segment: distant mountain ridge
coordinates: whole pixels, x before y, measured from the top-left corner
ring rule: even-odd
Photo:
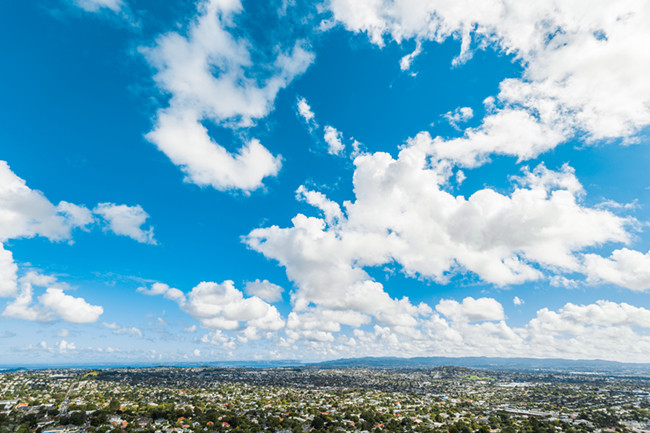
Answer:
[[[432,368],[446,366],[452,366],[483,369],[500,370],[541,370],[591,373],[641,374],[650,374],[650,363],[626,363],[602,360],[576,360],[545,358],[511,358],[489,357],[416,357],[410,358],[388,357],[365,357],[361,358],[347,358],[308,364],[324,368],[350,367],[363,368]]]

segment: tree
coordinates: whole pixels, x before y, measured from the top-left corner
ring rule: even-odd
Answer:
[[[325,425],[326,421],[326,418],[320,414],[317,414],[313,419],[310,426],[317,430],[322,430]]]
[[[79,411],[75,411],[70,414],[69,419],[69,423],[74,425],[79,426],[83,425],[86,421],[86,416],[85,412]]]
[[[95,412],[91,418],[91,425],[96,427],[107,423],[108,422],[108,418],[106,413],[102,411],[98,411],[100,412]]]
[[[108,408],[111,412],[112,413],[116,412],[120,407],[120,403],[118,399],[114,398],[110,401]]]

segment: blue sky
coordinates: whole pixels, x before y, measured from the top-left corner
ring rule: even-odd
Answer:
[[[355,356],[513,356],[644,361],[650,354],[650,239],[648,232],[650,189],[648,133],[650,109],[648,8],[636,2],[538,2],[524,5],[504,0],[485,2],[326,0],[321,2],[220,0],[162,2],[139,0],[45,0],[34,2],[5,2],[0,7],[4,67],[0,72],[0,315],[0,364],[181,362],[238,359],[326,359]]]

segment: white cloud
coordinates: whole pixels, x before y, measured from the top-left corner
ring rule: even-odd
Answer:
[[[44,312],[43,309],[33,305],[33,289],[31,280],[34,274],[30,273],[20,279],[19,290],[10,302],[8,302],[2,314],[5,317],[13,318],[32,321],[46,321],[51,320],[51,316]],[[49,282],[45,282],[42,284],[46,284]]]
[[[640,252],[625,248],[612,251],[611,257],[607,258],[594,254],[585,254],[584,259],[585,272],[587,275],[588,281],[594,283],[608,283],[627,288],[636,291],[646,291],[650,290],[650,252],[644,254]]]
[[[524,301],[520,298],[517,296],[516,295],[513,299],[513,304],[517,306],[524,304]]]
[[[485,187],[468,197],[454,195],[446,190],[447,182],[454,172],[452,164],[443,159],[430,160],[432,139],[419,136],[407,142],[396,159],[386,153],[362,154],[355,159],[354,199],[340,206],[321,193],[300,187],[296,196],[322,211],[321,218],[297,214],[288,228],[274,226],[252,230],[244,240],[250,247],[282,265],[298,289],[290,295],[294,311],[288,315],[285,345],[303,341],[333,346],[342,325],[356,328],[373,323],[381,329],[381,339],[394,339],[399,331],[460,342],[449,350],[459,355],[464,344],[472,346],[475,353],[493,354],[508,353],[526,355],[524,338],[506,324],[502,306],[492,298],[466,299],[461,303],[450,300],[441,302],[434,313],[426,304],[415,306],[407,299],[394,299],[364,269],[397,263],[408,276],[429,278],[444,283],[454,274],[470,272],[487,282],[502,286],[547,278],[554,281],[567,273],[584,272],[583,255],[584,249],[610,242],[628,242],[627,228],[634,220],[618,216],[606,209],[582,205],[585,193],[572,168],[565,165],[555,172],[541,164],[532,170],[524,167],[520,176],[512,177],[512,192],[506,195]],[[524,302],[515,297],[515,305]]]
[[[235,289],[233,281],[226,281],[221,284],[209,282],[203,282],[193,288],[188,295],[185,310],[192,316],[201,320],[204,326],[221,329],[238,329],[241,321],[257,323],[258,327],[266,323],[268,329],[277,330],[284,326],[277,309],[255,296],[245,299],[242,292]]]
[[[435,309],[440,313],[455,321],[463,321],[470,322],[504,320],[505,317],[502,305],[492,298],[483,298],[475,299],[471,297],[467,297],[460,303],[454,300],[441,300]]]
[[[124,6],[124,2],[121,0],[73,0],[74,4],[88,12],[98,12],[104,9],[108,9],[116,13],[121,11]]]
[[[58,213],[64,216],[69,223],[74,227],[79,227],[87,231],[87,226],[94,223],[95,221],[91,211],[85,207],[73,204],[62,200],[57,206]]]
[[[241,291],[236,289],[232,281],[228,280],[220,284],[212,282],[202,282],[195,287],[186,295],[179,290],[157,282],[149,289],[139,287],[138,291],[148,295],[162,295],[174,301],[188,314],[199,321],[203,327],[231,331],[253,328],[271,331],[276,331],[284,327],[284,321],[276,308],[256,296],[246,298]]]
[[[203,335],[200,340],[201,342],[214,345],[221,346],[225,349],[231,350],[235,348],[236,344],[234,339],[224,334],[222,330],[217,329]]]
[[[282,287],[272,283],[267,280],[260,280],[258,279],[254,281],[250,281],[246,283],[244,289],[247,295],[252,296],[256,296],[268,302],[272,303],[280,301],[282,298],[282,293],[285,291]]]
[[[257,139],[251,140],[242,147],[236,155],[231,154],[223,147],[219,145],[210,138],[206,128],[200,123],[198,118],[188,115],[178,116],[174,113],[162,112],[158,114],[157,127],[147,135],[148,139],[153,142],[171,159],[173,163],[180,166],[187,176],[186,180],[201,186],[212,186],[218,190],[238,189],[249,191],[260,188],[265,177],[274,176],[278,173],[281,166],[281,158],[273,156]]]
[[[304,120],[308,124],[315,123],[315,116],[310,106],[307,102],[305,98],[299,97],[297,101],[297,108],[300,115]]]
[[[488,298],[461,301],[447,300],[440,302],[439,307],[454,317],[446,317],[436,312],[419,320],[417,327],[383,326],[377,324],[368,329],[356,329],[348,335],[334,335],[339,331],[336,322],[318,324],[324,319],[315,315],[308,319],[301,321],[290,315],[287,326],[288,339],[283,341],[283,347],[332,357],[349,356],[350,350],[354,350],[355,356],[461,356],[546,357],[578,359],[604,359],[628,362],[644,362],[650,349],[650,337],[647,332],[650,327],[650,310],[632,306],[628,304],[603,301],[585,305],[567,304],[556,312],[545,308],[538,311],[535,317],[521,328],[511,327],[503,317],[502,308],[496,300]],[[470,320],[472,313],[477,321]],[[478,307],[486,306],[487,310]]]
[[[295,311],[305,311],[311,303],[328,310],[350,310],[365,314],[372,314],[379,322],[394,325],[411,326],[416,323],[415,317],[431,309],[423,305],[413,306],[406,297],[400,300],[391,298],[383,289],[381,284],[372,280],[355,262],[355,260],[373,260],[379,265],[381,239],[365,238],[353,234],[349,237],[339,231],[339,226],[335,226],[330,230],[326,230],[325,222],[320,219],[298,215],[293,219],[294,227],[283,230],[276,226],[252,231],[246,240],[249,245],[269,258],[273,258],[286,268],[289,278],[297,284],[298,290],[292,294],[291,298]],[[360,256],[361,250],[378,252],[366,258]]]
[[[169,106],[158,111],[153,130],[146,137],[186,173],[186,180],[202,186],[211,186],[220,190],[239,189],[247,192],[259,188],[265,177],[277,175],[281,165],[280,156],[274,156],[256,139],[251,140],[234,155],[210,138],[202,122],[212,122],[233,127],[251,126],[255,120],[263,117],[271,110],[276,94],[296,76],[304,72],[313,59],[313,55],[297,44],[291,52],[278,55],[273,64],[265,65],[273,74],[264,80],[258,77],[258,66],[251,58],[248,41],[233,36],[229,29],[234,28],[233,18],[243,10],[240,1],[207,0],[199,3],[199,13],[188,27],[186,36],[172,32],[159,37],[154,47],[143,49],[143,53],[157,72],[154,78],[160,88],[171,95]]]
[[[432,138],[428,132],[422,132],[412,139],[411,143],[416,143],[436,160],[442,163],[451,163],[463,167],[471,168],[484,164],[488,159],[490,155],[496,154],[516,157],[520,160],[526,160],[534,158],[542,153],[555,147],[569,136],[567,132],[563,127],[554,124],[542,123],[533,115],[523,110],[505,109],[485,117],[479,127],[466,129],[462,137],[446,140],[440,137]]]
[[[61,340],[58,345],[58,350],[60,353],[64,353],[70,351],[74,351],[76,350],[76,346],[74,342],[69,342],[65,340]]]
[[[466,122],[472,118],[474,114],[471,107],[460,107],[453,111],[447,112],[444,116],[447,120],[451,126],[457,129],[459,128],[459,124]]]
[[[333,155],[337,155],[345,149],[345,147],[341,140],[342,136],[341,132],[335,128],[327,124],[324,128],[324,139],[328,145],[328,153]]]
[[[91,305],[82,298],[69,295],[64,293],[62,289],[54,288],[48,288],[44,294],[39,297],[39,302],[45,307],[53,311],[64,320],[71,323],[88,323],[95,322],[103,312],[103,308],[100,306]]]
[[[54,241],[66,240],[71,238],[71,231],[76,228],[84,228],[93,221],[89,210],[84,207],[63,201],[56,206],[51,203],[40,191],[32,190],[27,186],[25,181],[13,173],[5,161],[0,161],[0,242],[10,239],[29,238],[36,236],[42,236]]]
[[[577,288],[579,285],[579,281],[560,275],[554,275],[549,278],[549,282],[551,286],[555,287],[570,288]]]
[[[579,0],[568,2],[525,2],[493,0],[485,1],[466,0],[451,2],[432,0],[417,2],[406,0],[332,0],[329,5],[335,19],[351,31],[367,33],[371,41],[381,47],[386,36],[399,42],[405,39],[441,41],[451,38],[461,40],[461,51],[454,64],[465,62],[471,57],[472,46],[483,49],[490,46],[501,52],[514,54],[525,68],[522,77],[507,79],[501,83],[496,111],[485,118],[481,126],[468,130],[463,138],[450,140],[436,139],[436,155],[467,165],[481,164],[490,153],[499,153],[525,159],[531,158],[577,135],[593,140],[623,137],[628,140],[650,123],[650,83],[646,78],[650,60],[650,53],[643,49],[650,41],[650,12],[643,2],[628,0],[617,2]]]
[[[13,173],[5,161],[0,161],[0,242],[10,239],[25,238],[41,236],[53,241],[71,240],[72,232],[75,228],[86,229],[95,222],[93,214],[88,208],[68,202],[62,201],[56,206],[47,199],[42,192],[30,189],[24,180]],[[153,229],[142,230],[140,227],[148,217],[147,213],[139,206],[133,206],[117,205],[109,203],[101,203],[93,211],[104,219],[113,232],[120,235],[125,235],[141,242],[156,243],[153,239]]]
[[[39,191],[30,189],[24,180],[13,173],[5,161],[0,161],[0,296],[13,298],[7,303],[2,316],[33,321],[51,321],[58,317],[70,323],[87,323],[96,321],[103,312],[103,307],[89,304],[82,298],[66,294],[67,285],[57,281],[55,277],[28,270],[20,269],[13,259],[12,253],[4,248],[3,242],[9,239],[27,238],[41,236],[53,241],[71,240],[73,230],[78,228],[84,230],[96,222],[94,215],[88,208],[61,200],[57,206],[53,204]],[[142,230],[140,227],[148,216],[140,206],[131,207],[102,203],[97,206],[95,210],[107,223],[110,229],[117,234],[129,236],[141,242],[153,242],[153,229]],[[34,303],[34,287],[41,287],[47,289]]]
[[[107,322],[103,322],[102,325],[107,328],[112,330],[113,334],[118,335],[130,335],[139,337],[143,337],[143,333],[139,328],[135,327],[131,327],[129,328],[123,327],[118,324],[114,322],[111,323]]]
[[[407,55],[403,56],[400,60],[400,68],[403,72],[409,70],[413,61],[422,51],[421,42],[417,39],[416,44],[414,51]]]
[[[594,304],[584,305],[577,305],[569,302],[557,313],[544,308],[537,312],[537,317],[530,322],[529,327],[535,328],[537,327],[553,334],[558,334],[566,332],[573,332],[581,329],[586,326],[633,326],[650,328],[650,310],[630,305],[626,303],[617,303],[601,300]]]
[[[629,305],[625,303],[615,303],[607,301],[599,301],[594,304],[584,305],[567,304],[557,312],[543,308],[537,312],[537,316],[527,324],[524,334],[527,344],[533,345],[540,356],[567,356],[573,358],[599,358],[641,362],[650,350],[650,337],[634,329],[639,328],[647,330],[650,326],[650,310]]]
[[[343,216],[340,206],[337,203],[330,200],[323,194],[317,191],[308,190],[302,185],[296,190],[296,198],[299,200],[304,201],[322,211],[328,225],[336,224]]]
[[[502,286],[541,279],[545,273],[579,272],[582,268],[580,254],[583,249],[608,242],[625,242],[629,238],[625,228],[629,221],[608,211],[581,206],[580,201],[584,193],[571,168],[565,165],[560,171],[547,170],[542,164],[532,171],[525,169],[522,176],[514,179],[512,194],[504,195],[490,189],[479,190],[469,197],[455,196],[441,188],[450,173],[444,165],[431,166],[417,142],[412,142],[394,159],[386,153],[365,154],[355,158],[354,189],[356,201],[344,203],[345,214],[324,209],[337,209],[323,196],[313,196],[311,203],[326,211],[324,219],[297,214],[288,228],[274,226],[252,230],[245,240],[251,248],[278,262],[298,288],[291,297],[298,312],[312,303],[323,308],[351,310],[373,315],[384,324],[393,321],[408,325],[419,314],[409,302],[391,299],[380,284],[369,277],[363,268],[398,263],[407,275],[429,278],[445,283],[451,275],[469,271],[484,281]]]
[[[14,262],[12,253],[4,248],[1,242],[0,245],[0,297],[6,297],[11,296],[17,292],[17,275],[18,267]]]
[[[466,177],[465,173],[461,170],[457,170],[456,172],[455,179],[457,184],[460,185],[466,178]]]
[[[334,310],[319,308],[312,308],[302,312],[291,312],[287,319],[286,333],[288,338],[286,344],[292,344],[299,340],[323,342],[331,342],[335,340],[334,333],[341,332],[341,325],[346,325],[356,328],[371,323],[370,315],[351,310]]]
[[[92,211],[99,216],[107,223],[109,229],[115,234],[129,237],[141,243],[156,244],[153,232],[153,226],[143,230],[142,226],[150,216],[138,205],[136,206],[118,205],[111,203],[99,203]]]
[[[18,292],[6,306],[2,315],[6,317],[32,321],[51,321],[58,317],[69,323],[86,323],[95,322],[103,312],[103,307],[90,304],[80,297],[74,297],[65,293],[66,285],[58,282],[55,277],[31,271],[18,278]],[[46,288],[45,292],[38,297],[38,302],[34,303],[34,287],[42,287]]]
[[[185,298],[185,294],[180,290],[175,288],[171,288],[167,284],[157,282],[152,284],[150,288],[144,287],[139,287],[136,291],[146,295],[151,296],[161,295],[168,299],[172,300],[179,303],[184,303]]]

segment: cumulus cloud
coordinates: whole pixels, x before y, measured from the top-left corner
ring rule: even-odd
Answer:
[[[525,330],[522,334],[528,343],[534,345],[541,356],[557,356],[561,354],[573,358],[605,358],[629,361],[640,361],[650,351],[650,337],[637,329],[647,330],[650,325],[650,310],[629,305],[625,303],[617,303],[601,300],[594,304],[584,305],[567,304],[557,312],[543,308],[537,312],[537,316],[528,323]],[[608,351],[613,354],[608,356]]]
[[[297,214],[288,228],[274,226],[252,230],[245,240],[250,247],[285,267],[288,276],[299,288],[291,297],[298,309],[313,303],[328,308],[352,309],[378,315],[390,305],[399,305],[383,291],[382,285],[369,277],[363,268],[398,263],[407,275],[429,278],[445,283],[451,275],[469,271],[484,281],[501,286],[539,280],[547,273],[578,272],[582,269],[580,253],[583,249],[608,242],[624,242],[628,240],[626,226],[630,221],[605,210],[585,207],[580,202],[584,193],[571,168],[566,165],[556,172],[541,165],[533,170],[524,169],[522,176],[513,179],[513,192],[508,196],[487,188],[477,191],[469,197],[455,196],[441,188],[450,174],[446,167],[430,165],[417,139],[401,150],[397,160],[385,153],[365,154],[355,159],[354,187],[355,201],[345,203],[345,214],[323,196],[315,194],[305,199],[323,211],[324,219]]]
[[[632,326],[650,328],[650,310],[630,305],[626,303],[617,303],[601,300],[594,304],[584,305],[577,305],[569,302],[558,312],[550,311],[546,308],[539,310],[535,319],[531,320],[529,327],[543,330],[552,334],[573,333],[587,326]]]
[[[88,323],[95,322],[103,312],[103,307],[90,304],[83,298],[69,295],[64,292],[66,285],[58,282],[55,277],[31,271],[18,279],[18,292],[6,306],[2,314],[5,317],[34,321],[51,321],[59,318],[70,323]],[[37,302],[34,302],[34,287],[42,287],[46,289],[44,293],[38,297]]]
[[[517,296],[516,295],[513,299],[513,304],[517,306],[524,304],[524,301],[520,298]]]
[[[29,188],[24,180],[13,173],[5,161],[0,161],[0,297],[11,297],[1,315],[7,317],[35,321],[49,321],[59,318],[71,323],[88,323],[96,321],[103,312],[103,307],[90,304],[80,297],[74,297],[64,292],[68,288],[64,283],[58,282],[55,277],[20,268],[14,261],[12,253],[6,249],[3,244],[6,240],[41,236],[53,241],[71,241],[75,229],[87,230],[101,218],[107,225],[108,229],[116,234],[128,236],[141,242],[154,243],[152,226],[146,229],[140,228],[149,215],[138,205],[132,207],[107,203],[101,203],[94,209],[94,213],[84,206],[62,201],[55,205],[48,200],[42,192]],[[45,292],[34,301],[34,287],[46,288]]]
[[[265,177],[277,175],[281,165],[281,157],[272,155],[258,140],[251,139],[234,155],[212,139],[203,123],[210,122],[232,127],[250,127],[255,120],[263,117],[271,110],[276,94],[297,76],[305,71],[313,59],[313,55],[298,44],[289,52],[280,53],[272,64],[259,68],[251,58],[250,45],[246,39],[235,36],[229,31],[234,28],[233,18],[243,10],[240,1],[207,0],[200,3],[198,14],[189,25],[185,35],[173,32],[160,36],[154,46],[142,50],[149,62],[157,71],[154,78],[160,88],[171,95],[169,106],[158,111],[153,129],[146,137],[184,171],[187,181],[203,186],[211,186],[220,190],[238,189],[249,192],[260,187]],[[260,75],[272,70],[270,77]]]
[[[65,340],[61,340],[58,345],[57,348],[60,353],[64,353],[70,351],[74,351],[76,350],[76,346],[74,342],[69,342]]]
[[[143,229],[142,226],[150,216],[138,205],[134,206],[118,205],[111,203],[99,203],[92,211],[101,217],[105,222],[109,230],[118,235],[129,237],[141,243],[156,244],[153,232],[153,226]]]
[[[312,110],[305,98],[299,97],[297,101],[297,106],[298,112],[307,124],[315,123],[315,115]]]
[[[226,281],[221,284],[207,282],[203,282],[193,288],[188,295],[185,310],[194,317],[200,319],[204,326],[212,328],[228,330],[238,329],[241,321],[247,322],[247,326],[272,330],[277,330],[283,327],[284,323],[277,309],[255,296],[247,298],[243,296],[242,292],[236,289],[232,281]]]
[[[470,322],[489,321],[502,320],[505,318],[502,305],[492,298],[483,298],[475,299],[471,297],[467,297],[460,303],[454,300],[443,300],[436,306],[436,310],[442,314],[453,320]]]
[[[63,353],[73,352],[77,350],[76,343],[61,339],[57,344],[51,346],[44,340],[40,342],[37,346],[30,345],[23,350],[33,351],[34,350],[43,351],[51,353],[56,353],[65,354]]]
[[[591,141],[619,137],[628,139],[650,123],[650,84],[645,77],[650,61],[650,53],[641,48],[650,40],[650,30],[646,24],[650,18],[650,11],[642,3],[632,0],[618,2],[586,1],[534,3],[523,4],[510,0],[479,1],[465,0],[457,2],[392,0],[385,2],[370,0],[332,0],[329,4],[333,17],[350,31],[367,33],[373,43],[383,47],[385,37],[400,42],[406,39],[441,41],[453,38],[461,41],[461,51],[454,64],[462,63],[471,57],[472,46],[482,49],[491,46],[498,50],[515,55],[524,67],[523,77],[503,80],[497,100],[499,108],[484,118],[482,126],[467,131],[463,138],[450,140],[436,139],[437,155],[467,165],[474,165],[484,162],[488,154],[497,153],[528,159],[556,146],[579,133]]]
[[[148,139],[153,142],[177,165],[187,174],[186,180],[201,186],[211,186],[219,190],[240,189],[244,191],[250,191],[261,187],[264,177],[274,176],[279,172],[281,165],[281,157],[272,155],[257,139],[251,140],[240,149],[237,154],[232,154],[212,140],[209,136],[207,130],[200,122],[198,117],[190,115],[179,116],[174,113],[162,112],[158,114],[156,128],[147,135]]]
[[[341,325],[346,325],[356,328],[371,323],[371,315],[351,310],[330,309],[317,307],[307,309],[301,312],[291,312],[287,319],[286,333],[287,337],[285,344],[292,344],[298,341],[327,342],[331,342],[335,340],[334,334],[341,331]]]
[[[304,201],[310,205],[319,209],[322,211],[325,221],[330,225],[338,222],[343,216],[340,206],[337,203],[330,200],[323,194],[317,191],[309,190],[302,185],[296,190],[296,198],[299,200]]]
[[[276,331],[284,327],[284,321],[277,309],[257,296],[245,297],[241,291],[235,288],[233,281],[227,280],[220,284],[212,282],[201,282],[187,294],[161,283],[156,283],[149,288],[139,288],[138,291],[148,295],[161,295],[176,302],[181,309],[200,322],[203,327],[220,330],[237,331],[252,328],[268,331]]]
[[[631,290],[642,292],[650,290],[650,252],[643,254],[644,253],[624,248],[612,252],[611,256],[607,258],[594,254],[585,254],[584,259],[585,271],[589,282],[596,283],[608,283],[627,288]]]
[[[561,126],[542,122],[534,115],[525,111],[516,109],[503,109],[494,114],[485,117],[481,125],[475,128],[466,128],[462,137],[447,139],[440,137],[432,138],[428,132],[422,132],[416,135],[411,141],[416,142],[431,155],[432,159],[462,167],[474,168],[483,164],[489,160],[490,155],[503,155],[516,157],[520,161],[531,159],[555,147],[568,138],[568,131]]]
[[[470,273],[488,283],[503,286],[544,279],[554,281],[569,273],[585,272],[584,250],[610,242],[624,243],[629,241],[628,227],[635,220],[618,216],[608,209],[583,205],[585,191],[568,164],[552,171],[542,164],[532,169],[523,167],[520,175],[511,177],[512,189],[507,195],[485,187],[466,197],[450,193],[446,187],[454,171],[454,163],[442,158],[430,158],[438,151],[436,140],[420,134],[407,142],[396,158],[383,152],[359,154],[354,161],[354,199],[339,205],[320,193],[301,186],[297,191],[297,198],[310,204],[322,212],[320,217],[297,214],[288,227],[273,226],[253,229],[245,239],[248,246],[280,264],[298,289],[290,295],[294,309],[287,319],[285,343],[289,345],[301,340],[336,345],[336,334],[342,332],[341,326],[358,328],[374,323],[385,337],[400,332],[421,333],[426,336],[444,335],[452,341],[476,344],[476,352],[501,353],[514,342],[524,347],[521,335],[506,324],[504,310],[495,300],[486,298],[442,301],[433,312],[427,304],[413,305],[407,298],[395,299],[388,294],[381,283],[370,277],[366,270],[396,263],[407,276],[429,279],[445,284],[456,273]],[[466,335],[475,331],[476,341]]]
[[[95,322],[103,312],[103,308],[100,306],[91,305],[82,298],[69,295],[64,293],[62,289],[54,288],[48,288],[44,294],[39,297],[39,302],[46,308],[50,309],[64,320],[70,323],[88,323]]]
[[[282,293],[285,291],[282,287],[272,283],[267,280],[258,280],[246,282],[244,290],[248,296],[257,296],[263,300],[271,303],[280,301],[282,298]]]
[[[549,282],[551,286],[555,287],[568,288],[577,288],[580,283],[578,280],[570,278],[560,275],[554,275],[549,278]]]
[[[4,248],[4,247],[0,242],[0,297],[7,297],[16,293],[17,289],[17,275],[18,267],[14,262],[12,253]]]
[[[148,288],[143,286],[138,288],[137,291],[146,295],[151,296],[161,295],[170,300],[180,303],[184,303],[185,295],[180,289],[172,288],[167,285],[163,283],[156,282]]]
[[[292,315],[288,318],[286,347],[296,347],[326,356],[344,356],[353,350],[356,356],[491,356],[514,357],[548,357],[578,359],[604,359],[628,362],[645,362],[650,345],[648,330],[650,326],[650,310],[623,303],[616,303],[602,300],[592,304],[580,305],[568,303],[556,312],[543,307],[524,327],[514,327],[508,324],[503,315],[503,310],[496,300],[490,298],[470,299],[460,302],[453,300],[444,300],[436,306],[436,312],[420,319],[416,328],[376,325],[345,334],[336,335],[337,329],[336,321],[319,325],[316,320],[293,323]],[[473,322],[468,315],[475,314]],[[483,310],[477,306],[485,306],[488,310]],[[438,309],[450,315],[441,314]]]
[[[70,239],[72,230],[76,228],[84,228],[93,221],[91,213],[87,208],[63,201],[56,205],[51,203],[42,192],[30,189],[24,180],[13,173],[5,161],[0,161],[0,242],[10,239],[25,238],[40,236],[47,238],[52,241],[58,241]]]
[[[19,290],[10,302],[8,302],[2,314],[5,317],[33,321],[45,321],[52,320],[52,316],[46,313],[42,307],[33,305],[33,284],[39,286],[44,286],[54,282],[54,278],[49,278],[33,273],[29,273],[20,279]]]
[[[236,344],[235,339],[231,337],[226,335],[222,330],[217,329],[203,335],[200,339],[201,343],[205,343],[220,346],[226,349],[231,350],[235,348]]]
[[[300,214],[293,218],[293,228],[282,229],[276,226],[253,230],[245,241],[254,249],[275,260],[285,267],[289,278],[297,284],[298,290],[292,294],[291,300],[296,311],[306,310],[311,303],[326,309],[341,310],[351,310],[373,315],[382,322],[407,326],[415,324],[414,317],[426,310],[425,306],[419,307],[413,306],[406,297],[400,300],[392,299],[384,290],[382,284],[374,281],[357,264],[359,257],[359,248],[371,250],[380,244],[379,240],[368,239],[368,244],[359,237],[350,242],[335,228],[326,231],[326,224],[322,219],[306,217]]]
[[[117,205],[110,203],[101,203],[92,212],[84,206],[74,204],[66,201],[62,201],[55,205],[50,202],[42,192],[29,188],[24,180],[13,173],[5,161],[0,161],[0,243],[9,239],[26,238],[41,236],[53,241],[71,240],[73,229],[87,230],[95,221],[94,213],[102,218],[107,224],[109,229],[116,234],[128,236],[140,242],[155,243],[152,226],[145,230],[140,227],[149,216],[139,205],[135,206]]]
[[[340,131],[329,125],[324,126],[324,139],[328,145],[328,153],[334,155],[338,155],[346,148],[342,142],[342,135]]]

